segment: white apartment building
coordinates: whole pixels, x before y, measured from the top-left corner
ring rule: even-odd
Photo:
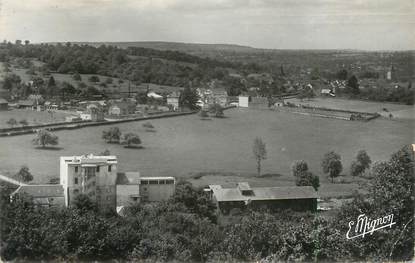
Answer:
[[[92,154],[78,156],[60,157],[60,184],[64,187],[65,205],[68,206],[71,204],[76,196],[81,193],[88,195],[93,202],[95,202],[99,210],[115,210],[116,204],[116,190],[117,168],[117,156],[96,156]]]

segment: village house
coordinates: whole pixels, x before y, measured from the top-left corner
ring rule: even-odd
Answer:
[[[125,100],[121,100],[123,101],[113,102],[111,103],[108,110],[108,114],[112,116],[121,116],[125,115],[134,114],[136,110],[136,106],[133,102]]]
[[[178,92],[173,92],[167,96],[167,105],[170,105],[174,111],[177,111],[179,108],[179,101],[180,93]]]
[[[63,206],[65,205],[64,189],[62,185],[54,185],[50,184],[48,185],[22,185],[17,188],[10,196],[10,200],[12,201],[22,195],[25,195],[32,198],[34,204],[40,206],[46,207]]]
[[[215,202],[220,212],[227,214],[233,209],[241,209],[239,210],[251,209],[255,210],[262,209],[267,209],[274,211],[289,209],[297,211],[309,211],[313,212],[317,210],[317,193],[312,186],[272,187],[251,187],[247,182],[239,182],[236,187],[230,188],[225,188],[220,185],[209,185],[209,189],[205,189],[211,200]]]
[[[213,103],[209,103],[212,104],[218,104],[224,107],[227,105],[228,101],[228,95],[225,89],[221,88],[219,89],[213,89],[212,92]]]
[[[39,107],[38,106],[40,107],[35,100],[31,100],[27,99],[28,100],[19,100],[17,103],[17,107],[21,109],[26,109],[35,110]]]

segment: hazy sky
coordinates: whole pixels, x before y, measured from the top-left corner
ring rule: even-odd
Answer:
[[[57,0],[0,0],[0,39],[14,40],[19,39],[28,39],[33,42],[60,41],[166,41],[208,43],[228,43],[246,45],[262,48],[293,49],[368,49],[372,50],[387,49],[415,49],[415,0],[73,0],[69,1]]]

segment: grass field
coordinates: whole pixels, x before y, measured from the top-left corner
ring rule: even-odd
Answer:
[[[290,174],[290,166],[293,161],[303,159],[308,162],[311,170],[320,176],[325,191],[334,193],[338,190],[337,186],[333,187],[322,174],[320,164],[323,153],[333,150],[341,154],[345,173],[348,174],[350,164],[359,149],[365,149],[374,161],[388,159],[391,153],[413,141],[413,121],[392,121],[385,119],[377,119],[370,122],[354,122],[305,116],[282,112],[260,111],[245,109],[233,109],[225,111],[227,118],[202,121],[197,115],[152,120],[157,132],[146,132],[142,127],[143,122],[134,122],[118,125],[123,132],[138,132],[143,142],[144,149],[126,149],[119,145],[105,144],[101,138],[102,131],[110,126],[93,127],[76,130],[60,131],[55,134],[59,135],[61,150],[37,150],[31,145],[32,135],[0,138],[0,173],[14,172],[23,164],[28,165],[35,176],[35,182],[46,182],[59,174],[59,156],[98,153],[108,149],[119,158],[119,170],[124,171],[138,170],[144,176],[167,175],[190,178],[196,173],[212,174],[213,175],[191,180],[199,185],[214,183],[229,183],[242,180],[269,185],[294,185],[293,179]],[[262,137],[267,146],[268,159],[263,162],[263,173],[271,175],[263,178],[255,177],[256,166],[252,153],[252,143],[256,136]],[[343,186],[343,192],[351,192],[354,187]],[[229,173],[227,177],[216,173]]]
[[[50,123],[61,122],[65,121],[65,116],[68,116],[69,114],[57,111],[54,111],[53,115],[52,115],[46,111],[39,111],[41,112],[31,110],[17,109],[6,111],[0,111],[0,128],[10,128],[7,122],[10,118],[14,118],[18,122],[24,119],[28,122],[29,125],[37,125]]]

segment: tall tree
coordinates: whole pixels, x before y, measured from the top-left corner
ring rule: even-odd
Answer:
[[[354,176],[358,176],[365,172],[364,171],[370,167],[371,161],[371,160],[366,151],[362,150],[360,150],[357,155],[356,158],[356,160],[352,162],[350,170],[351,170],[351,175]]]
[[[253,146],[253,153],[255,158],[257,162],[257,173],[259,177],[261,174],[261,162],[267,158],[266,144],[263,142],[261,138],[257,137],[258,138],[255,138]]]
[[[120,142],[121,136],[121,132],[119,128],[117,127],[112,127],[105,131],[103,131],[102,138],[107,141],[105,142],[111,143],[115,142],[118,143]]]
[[[319,177],[315,175],[308,170],[308,165],[304,160],[300,160],[293,163],[292,167],[292,173],[295,178],[296,185],[299,186],[313,186],[313,188],[317,191],[320,185]]]
[[[26,166],[22,166],[18,172],[19,173],[16,173],[14,177],[18,180],[24,182],[28,182],[33,180],[33,176],[30,172],[28,167]]]
[[[360,93],[358,80],[356,76],[354,75],[353,75],[348,79],[347,84],[348,89],[349,87],[350,92],[354,94],[358,94]]]
[[[327,153],[323,156],[323,157],[321,165],[323,169],[323,172],[327,174],[332,180],[332,182],[334,182],[334,178],[340,175],[341,172],[343,168],[342,166],[341,159],[340,155],[334,152],[335,151],[331,151]]]
[[[32,141],[34,145],[39,145],[43,148],[47,145],[58,145],[58,136],[55,135],[48,131],[44,129],[42,129],[37,132],[36,136]]]

